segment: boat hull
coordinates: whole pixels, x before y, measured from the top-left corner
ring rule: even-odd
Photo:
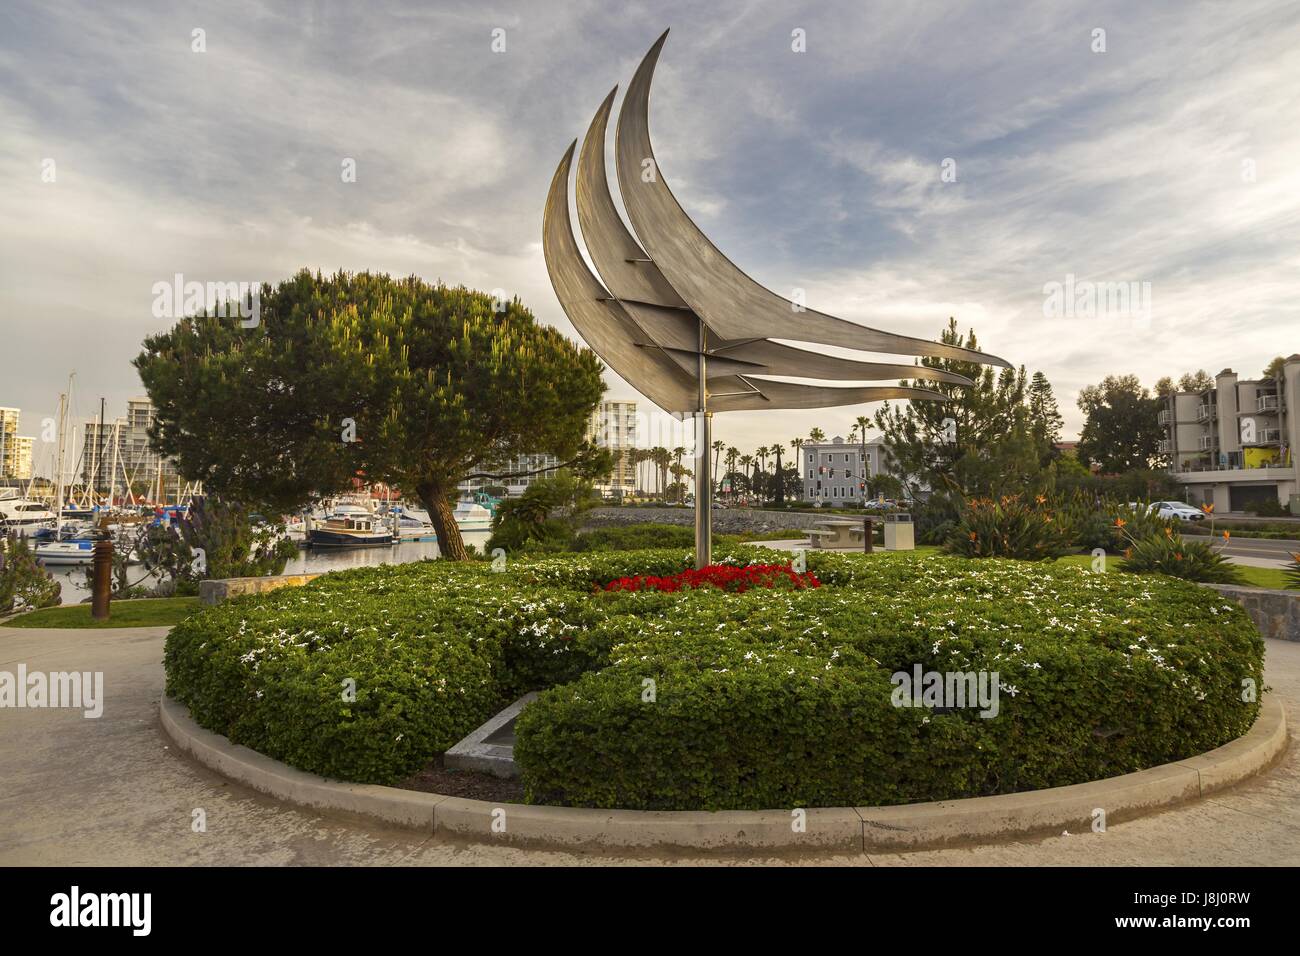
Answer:
[[[314,548],[351,548],[384,547],[393,545],[394,541],[391,533],[366,533],[330,530],[331,529],[312,529],[307,535],[307,546]]]

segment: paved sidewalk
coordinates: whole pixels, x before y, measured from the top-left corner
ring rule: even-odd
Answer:
[[[21,662],[31,671],[103,670],[106,702],[103,716],[95,721],[68,710],[0,710],[0,865],[244,865],[542,865],[642,863],[646,860],[433,841],[407,832],[354,824],[290,808],[227,781],[171,750],[158,722],[158,705],[164,682],[161,662],[164,628],[85,631],[0,628],[0,670],[14,671]],[[779,860],[761,857],[693,858],[677,855],[657,861],[670,864],[816,863],[826,861],[851,865],[1300,865],[1300,755],[1295,740],[1282,763],[1265,775],[1215,797],[1110,828],[1106,834],[1087,833],[980,848]],[[1269,641],[1266,677],[1275,692],[1283,697],[1292,723],[1300,712],[1300,643]],[[191,831],[192,812],[199,807],[206,812],[207,833]]]

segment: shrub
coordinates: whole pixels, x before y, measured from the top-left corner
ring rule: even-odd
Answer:
[[[492,519],[492,534],[484,549],[489,553],[499,548],[511,553],[546,553],[572,550],[576,528],[583,513],[597,503],[590,482],[578,479],[565,470],[554,477],[534,480],[520,497],[500,501]]]
[[[248,508],[239,504],[210,497],[196,497],[184,516],[178,521],[177,530],[187,549],[202,549],[205,555],[203,577],[214,578],[277,575],[282,573],[289,559],[295,557],[298,552],[296,544],[283,535],[283,525],[268,524],[254,525]]]
[[[1283,569],[1286,582],[1286,589],[1300,589],[1300,553],[1291,553],[1292,560]]]
[[[591,806],[695,809],[879,804],[990,794],[1082,782],[1197,754],[1242,734],[1259,706],[1239,700],[1242,679],[1262,680],[1263,642],[1243,609],[1210,590],[1167,578],[1092,574],[1083,568],[907,554],[808,554],[808,569],[821,588],[604,592],[606,584],[631,574],[674,575],[690,567],[685,549],[581,554],[510,561],[502,574],[481,563],[434,562],[358,569],[207,609],[176,625],[166,642],[167,689],[205,727],[305,770],[351,780],[388,784],[411,774],[525,690],[545,691],[519,718],[516,751],[529,801]],[[974,710],[935,711],[891,706],[891,675],[918,664],[929,670],[996,671],[1005,685],[998,718],[981,719]],[[775,561],[775,553],[744,545],[719,552],[719,563],[735,567]]]
[[[59,605],[61,598],[61,585],[36,560],[32,551],[23,538],[8,539],[0,536],[0,614],[15,610],[30,610]]]
[[[1281,517],[1290,515],[1289,509],[1285,507],[1275,498],[1268,498],[1263,500],[1249,509],[1255,515],[1261,517]]]
[[[574,543],[574,550],[579,551],[608,550],[639,550],[653,548],[692,548],[694,544],[694,531],[692,527],[652,523],[642,523],[627,526],[593,529],[580,533]]]
[[[1017,495],[994,498],[969,499],[945,546],[949,552],[967,557],[1000,557],[1034,561],[1055,559],[1072,551],[1072,536],[1059,515],[1047,505],[1046,497],[1040,496],[1031,502]]]
[[[599,807],[729,809],[887,804],[1012,792],[1111,776],[1203,752],[1241,734],[1252,724],[1258,705],[1240,700],[1242,679],[1262,680],[1262,640],[1242,609],[1213,592],[1183,582],[1091,573],[1077,567],[910,556],[810,556],[809,565],[827,586],[817,589],[727,595],[683,591],[671,605],[602,622],[596,630],[614,630],[609,665],[544,693],[519,716],[515,753],[530,802]],[[996,671],[1003,686],[998,717],[984,720],[972,709],[941,711],[891,706],[891,675],[919,664],[926,670]]]
[[[1120,566],[1121,571],[1138,574],[1160,573],[1190,581],[1206,583],[1242,584],[1241,572],[1207,542],[1187,540],[1170,528],[1165,528],[1163,534],[1148,534],[1143,537],[1136,536],[1121,524],[1127,543]],[[1225,540],[1229,534],[1224,531]]]

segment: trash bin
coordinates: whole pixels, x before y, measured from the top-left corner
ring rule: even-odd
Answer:
[[[915,545],[914,527],[910,513],[889,513],[884,516],[883,532],[884,546],[886,551],[914,550]]]

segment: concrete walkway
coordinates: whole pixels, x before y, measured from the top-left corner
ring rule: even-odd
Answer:
[[[164,628],[85,631],[0,628],[0,669],[14,673],[21,662],[31,671],[104,671],[104,716],[89,720],[74,710],[0,710],[0,864],[91,865],[539,865],[643,863],[647,860],[433,841],[407,832],[350,823],[286,807],[221,778],[170,750],[159,726],[158,705],[164,682],[161,660]],[[997,846],[898,854],[772,859],[757,857],[657,859],[663,863],[838,863],[850,865],[1295,865],[1300,863],[1300,755],[1294,741],[1283,762],[1265,775],[1216,797],[1110,828],[1105,834],[1085,833]],[[1269,640],[1266,677],[1291,714],[1300,714],[1300,644]],[[207,833],[192,832],[195,809],[205,811]]]

